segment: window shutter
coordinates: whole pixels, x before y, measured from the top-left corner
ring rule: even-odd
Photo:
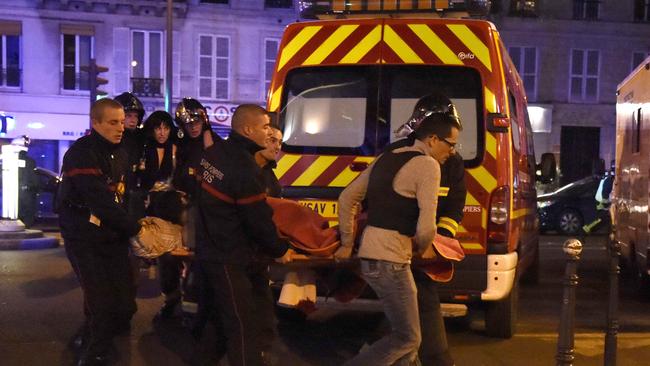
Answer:
[[[126,91],[131,91],[129,66],[130,68],[130,48],[131,40],[129,28],[123,27],[116,27],[113,31],[113,90],[113,94],[116,95]]]

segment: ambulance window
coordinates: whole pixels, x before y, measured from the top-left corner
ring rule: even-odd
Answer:
[[[526,134],[526,140],[527,154],[529,155],[534,156],[534,141],[532,128],[527,108],[524,108],[524,115]]]
[[[510,103],[510,107],[511,119],[510,117],[513,145],[516,151],[520,151],[521,142],[520,139],[520,130],[519,121],[517,117],[517,107],[516,100],[514,96],[511,91],[508,92]]]
[[[366,134],[366,114],[368,101],[369,83],[373,78],[369,77],[367,68],[350,68],[346,67],[332,68],[300,68],[287,75],[285,97],[282,99],[286,101],[281,110],[280,124],[284,131],[286,151],[303,152],[307,149],[316,153],[346,153],[361,154],[357,150],[363,147]]]
[[[473,166],[478,164],[482,155],[483,144],[482,97],[482,85],[479,73],[473,69],[461,67],[429,66],[383,66],[382,71],[382,77],[390,83],[388,89],[390,100],[390,111],[388,115],[390,122],[390,142],[394,142],[397,138],[393,132],[408,120],[418,99],[428,94],[435,92],[441,93],[449,97],[456,107],[460,116],[463,126],[463,130],[460,135],[457,150],[466,162],[466,166]]]
[[[633,113],[633,117],[632,144],[631,143],[633,153],[640,153],[641,140],[640,135],[641,137],[641,133],[642,127],[641,129],[642,119],[642,110],[643,109],[639,108]]]

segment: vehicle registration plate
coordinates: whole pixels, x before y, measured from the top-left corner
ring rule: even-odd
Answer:
[[[311,209],[322,216],[326,218],[337,218],[338,212],[337,201],[331,201],[309,200],[299,200],[298,202],[302,205]]]

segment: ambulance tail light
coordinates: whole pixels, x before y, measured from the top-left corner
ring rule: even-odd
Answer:
[[[465,17],[484,17],[488,15],[491,5],[491,0],[440,0],[418,1],[376,0],[299,0],[299,7],[300,16],[305,19],[318,19],[363,16],[361,17],[389,15],[393,17],[402,14],[435,15],[446,14],[460,14]]]
[[[487,119],[487,127],[488,131],[493,132],[507,132],[507,129],[510,125],[510,120],[507,115],[495,113],[489,113]]]
[[[509,212],[510,210],[509,190],[509,186],[501,186],[494,190],[490,199],[488,226],[488,252],[494,254],[507,252]]]

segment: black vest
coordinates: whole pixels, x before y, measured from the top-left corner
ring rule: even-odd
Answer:
[[[416,232],[419,210],[418,203],[416,198],[407,198],[395,192],[393,188],[393,182],[397,173],[408,161],[417,156],[424,155],[419,152],[406,152],[400,153],[386,152],[376,162],[370,174],[366,197],[367,197],[368,213],[368,224],[380,228],[398,231],[401,234],[408,236],[414,236]]]

